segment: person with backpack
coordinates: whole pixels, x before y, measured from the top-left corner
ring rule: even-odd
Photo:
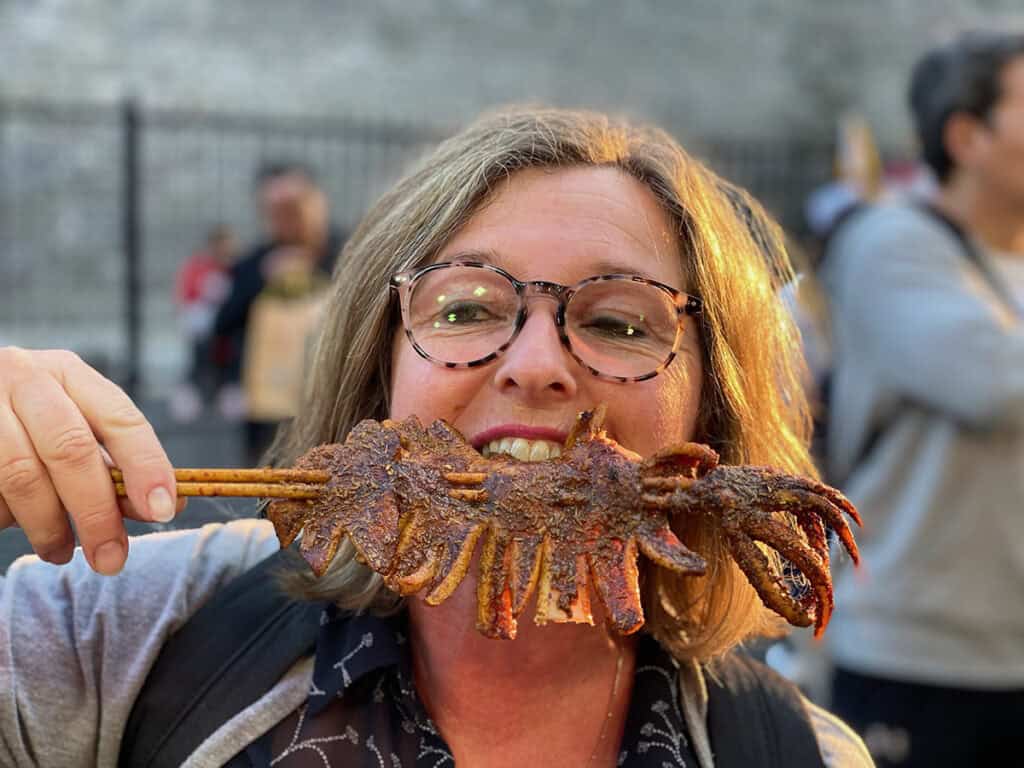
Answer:
[[[281,335],[304,336],[314,313],[309,310],[321,285],[329,281],[344,241],[344,234],[331,220],[329,200],[311,167],[291,161],[267,163],[257,173],[254,185],[266,237],[243,253],[230,270],[230,288],[217,309],[213,321],[213,332],[228,341],[233,355],[227,372],[232,384],[221,399],[223,410],[236,417],[239,406],[244,419],[244,447],[247,462],[260,464],[281,423],[292,417],[292,391],[301,387],[300,375],[292,363],[300,355],[276,342]],[[301,348],[301,338],[292,347]]]
[[[489,640],[476,632],[475,566],[455,594],[439,607],[395,596],[346,543],[318,580],[280,554],[270,523],[255,519],[145,536],[127,542],[121,516],[164,521],[175,513],[171,469],[148,423],[120,391],[68,353],[1,350],[0,366],[0,525],[20,524],[38,554],[12,564],[0,588],[0,763],[16,766],[491,766],[763,766],[860,768],[872,764],[860,740],[839,720],[802,698],[793,686],[735,650],[742,641],[780,628],[728,554],[714,524],[702,515],[673,521],[680,537],[708,560],[707,577],[682,577],[645,561],[642,565],[644,627],[640,634],[621,638],[604,623],[535,626],[524,620],[514,641]],[[532,108],[488,114],[443,144],[375,204],[345,248],[322,326],[306,402],[273,454],[286,466],[314,446],[340,440],[363,418],[444,418],[481,448],[537,458],[559,445],[580,412],[604,402],[609,436],[640,455],[688,439],[710,444],[726,463],[764,464],[813,477],[793,325],[773,286],[782,264],[770,264],[715,177],[664,133],[594,113]],[[130,502],[117,509],[101,445],[123,471]],[[72,550],[71,520],[82,545]]]
[[[825,643],[835,668],[829,704],[860,731],[879,766],[1005,765],[1006,755],[1015,753],[1024,710],[1024,340],[1024,33],[972,33],[924,54],[912,72],[909,100],[923,155],[939,182],[933,199],[864,207],[834,233],[820,271],[831,305],[833,364],[828,400],[827,480],[840,486],[864,514],[863,569],[856,574],[842,563],[837,569],[837,608]]]

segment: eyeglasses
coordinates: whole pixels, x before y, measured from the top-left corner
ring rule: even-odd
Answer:
[[[389,284],[399,293],[404,330],[411,344],[422,357],[449,368],[466,368],[482,365],[500,356],[514,341],[528,318],[528,299],[532,296],[549,298],[557,302],[555,321],[560,340],[572,356],[595,376],[621,382],[642,381],[653,377],[668,367],[678,352],[683,336],[685,317],[702,312],[702,300],[664,284],[634,275],[615,274],[590,277],[571,287],[545,281],[520,281],[499,267],[482,263],[461,261],[433,264],[395,274]]]

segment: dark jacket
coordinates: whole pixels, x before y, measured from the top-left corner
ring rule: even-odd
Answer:
[[[250,308],[265,286],[264,260],[281,245],[275,242],[265,242],[256,246],[246,253],[230,270],[231,286],[228,296],[218,310],[214,325],[214,334],[227,340],[231,349],[227,374],[228,380],[236,382],[240,380],[241,364],[244,354],[244,343]],[[316,266],[316,270],[330,278],[345,238],[339,230],[330,229],[323,254]]]

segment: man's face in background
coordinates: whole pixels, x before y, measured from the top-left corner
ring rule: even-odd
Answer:
[[[1006,65],[1001,76],[1001,95],[980,130],[976,169],[984,183],[995,193],[1014,206],[1024,210],[1024,56],[1017,56]]]
[[[216,231],[209,239],[208,251],[213,258],[219,263],[224,266],[230,266],[235,260],[238,244],[234,235],[231,231],[225,229]]]
[[[322,193],[310,180],[300,173],[289,173],[269,178],[263,184],[260,191],[260,206],[265,228],[270,239],[278,244],[289,245],[311,244],[325,223],[326,211]]]

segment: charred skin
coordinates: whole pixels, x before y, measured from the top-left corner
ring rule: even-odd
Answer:
[[[508,457],[483,458],[448,424],[438,420],[425,429],[414,417],[403,421],[363,422],[353,429],[345,443],[317,447],[298,460],[297,468],[327,470],[332,476],[320,498],[313,501],[275,501],[267,509],[283,547],[303,531],[300,551],[318,577],[324,573],[346,535],[351,539],[361,561],[382,575],[387,586],[405,596],[425,591],[424,601],[434,606],[449,597],[467,573],[475,550],[480,547],[477,626],[488,637],[513,638],[518,618],[533,594],[537,596],[536,622],[594,621],[590,600],[595,595],[606,620],[622,635],[637,631],[644,623],[639,586],[639,555],[681,574],[702,575],[707,563],[677,538],[668,524],[671,514],[709,514],[720,528],[737,563],[767,606],[795,625],[825,628],[833,604],[824,523],[835,529],[855,561],[858,553],[843,513],[860,522],[855,509],[837,490],[812,481],[757,467],[717,467],[717,454],[706,446],[689,443],[663,450],[644,461],[608,438],[602,430],[603,409],[582,413],[559,458],[527,464]],[[778,549],[807,579],[813,591],[798,600],[791,595],[782,578],[755,542]],[[793,514],[807,540],[779,519],[778,512]]]

